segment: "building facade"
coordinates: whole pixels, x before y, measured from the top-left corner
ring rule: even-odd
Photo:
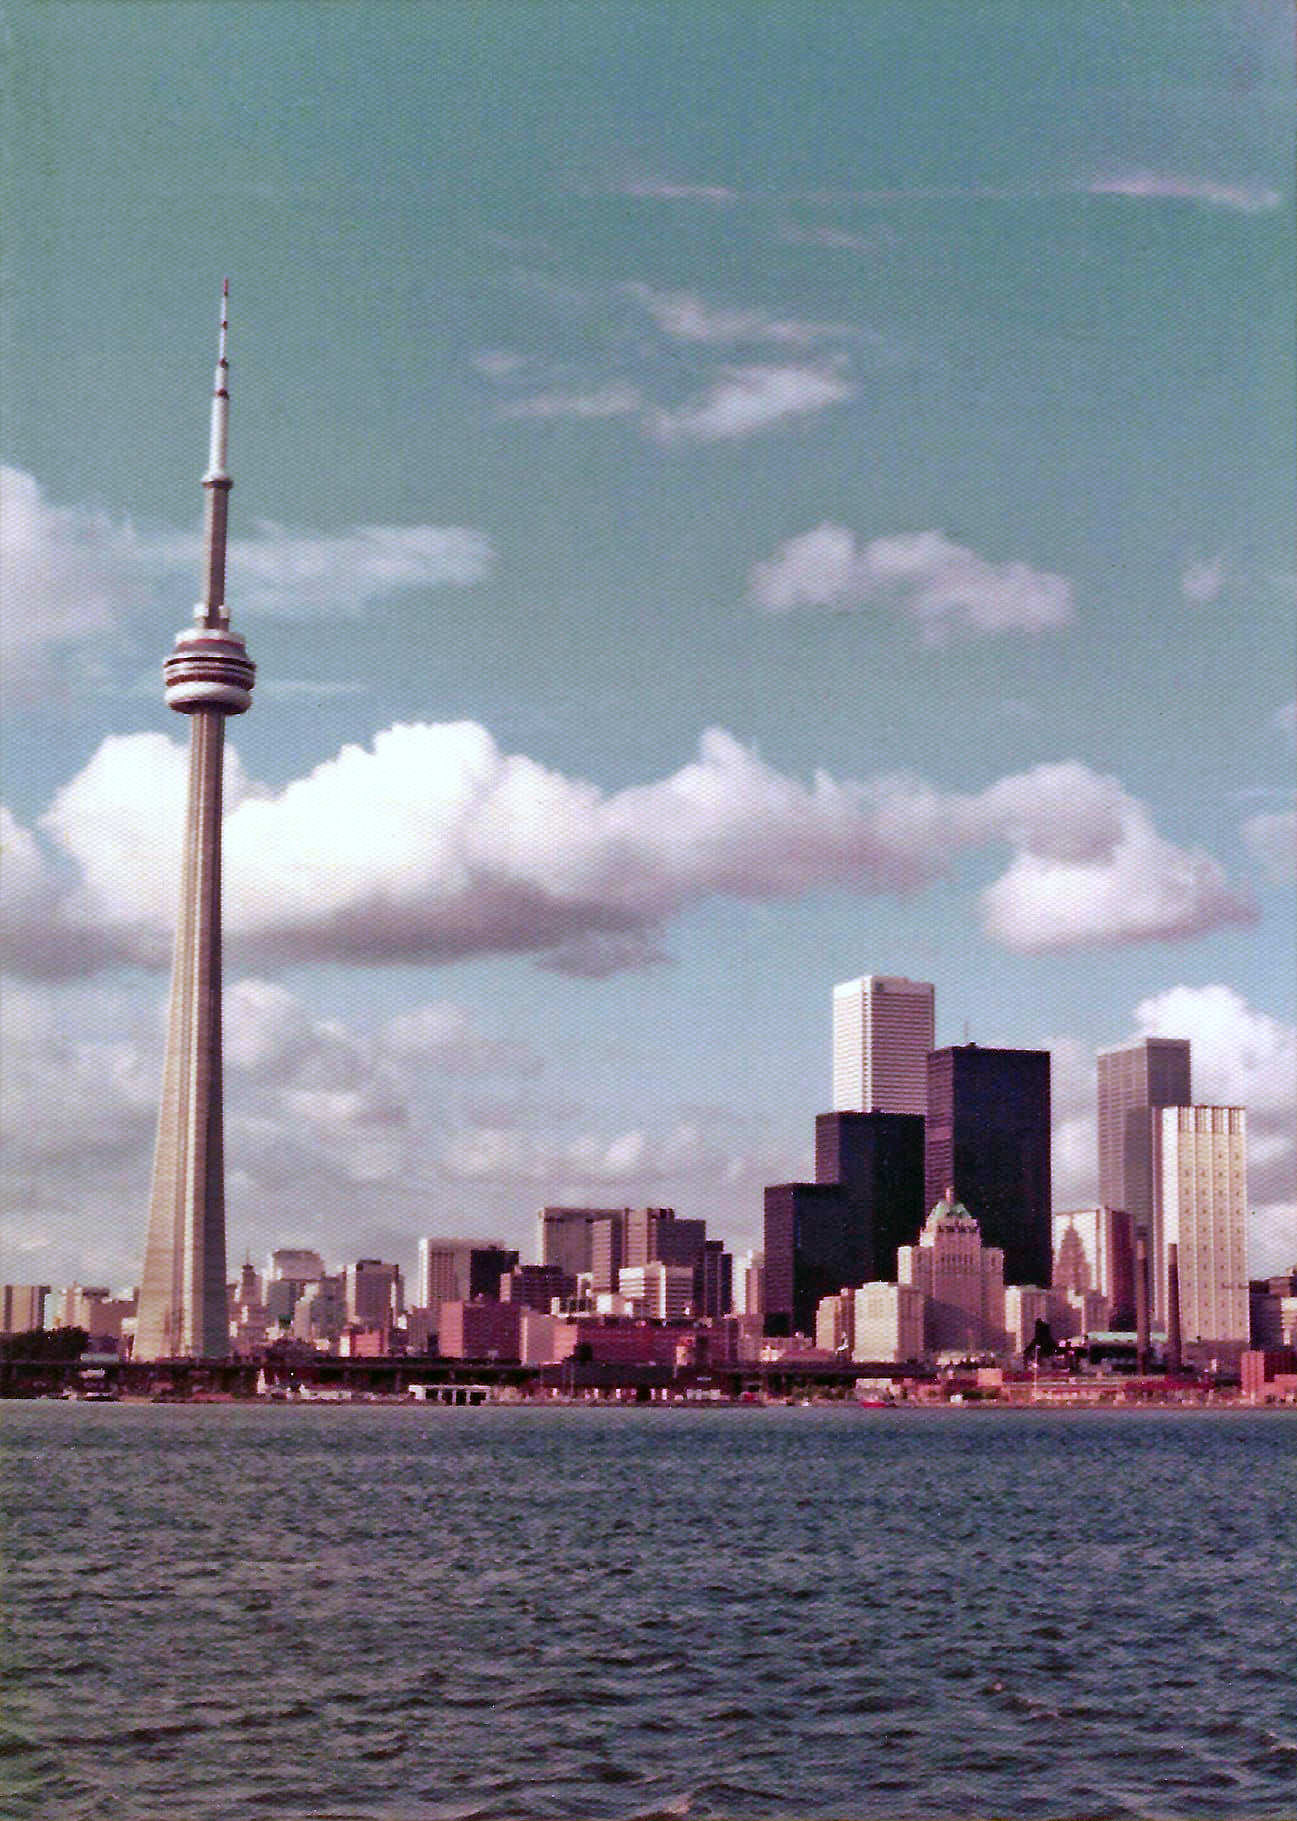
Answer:
[[[1148,1109],[1190,1105],[1192,1100],[1190,1041],[1148,1036],[1140,1041],[1099,1050],[1097,1057],[1097,1104],[1100,1204],[1129,1213],[1135,1234],[1150,1231],[1153,1194]]]
[[[1050,1055],[1045,1051],[985,1048],[972,1044],[936,1050],[928,1059],[928,1107],[925,1125],[925,1204],[932,1207],[952,1181],[977,1216],[984,1242],[1003,1251],[1005,1281],[1049,1286],[1052,1271]]]
[[[479,1297],[498,1299],[501,1276],[515,1268],[518,1262],[518,1252],[504,1247],[500,1242],[458,1238],[440,1238],[428,1236],[420,1239],[418,1245],[418,1296],[416,1306],[435,1315],[443,1303],[456,1300],[470,1301]],[[437,1332],[434,1319],[431,1331]]]
[[[1098,1293],[1108,1300],[1113,1326],[1129,1330],[1134,1324],[1134,1251],[1132,1219],[1125,1210],[1102,1206],[1057,1212],[1053,1216],[1053,1286],[1061,1290],[1082,1293]]]
[[[768,1186],[764,1192],[764,1325],[769,1335],[813,1334],[818,1302],[846,1287],[859,1285],[871,1278],[872,1234],[859,1206],[836,1184],[794,1183]]]
[[[916,1246],[901,1247],[898,1259],[898,1283],[921,1291],[925,1298],[925,1349],[931,1353],[958,1353],[1001,1352],[1005,1345],[1004,1253],[998,1246],[984,1246],[979,1223],[949,1185],[928,1216]]]
[[[575,1278],[592,1270],[592,1230],[596,1222],[614,1217],[620,1219],[624,1209],[547,1205],[537,1212],[539,1263],[557,1265]],[[615,1278],[608,1285],[599,1287],[611,1288]]]
[[[898,977],[873,975],[836,985],[833,990],[833,1110],[923,1115],[926,1108],[926,1056],[934,1047],[934,989],[931,984]]]
[[[1178,1246],[1181,1338],[1186,1343],[1246,1344],[1249,1338],[1249,1284],[1247,1266],[1246,1112],[1242,1107],[1174,1106],[1156,1109],[1147,1115],[1152,1129],[1155,1179],[1151,1256],[1154,1318],[1165,1321],[1169,1318],[1168,1248]]]
[[[7,1336],[42,1329],[44,1325],[46,1300],[51,1293],[49,1285],[6,1284],[0,1287],[0,1334]]]
[[[916,1241],[925,1217],[924,1187],[925,1119],[909,1113],[873,1112],[836,1112],[817,1115],[815,1127],[815,1182],[838,1185],[852,1206],[852,1223],[870,1234],[867,1280],[895,1281],[898,1247]]]
[[[376,1260],[360,1260],[346,1271],[347,1321],[368,1326],[391,1328],[403,1309],[403,1285],[401,1269],[397,1264]]]
[[[897,1363],[922,1361],[925,1351],[925,1294],[916,1286],[891,1282],[870,1282],[854,1292],[853,1357],[856,1362]]]
[[[618,1281],[618,1293],[630,1306],[631,1314],[663,1321],[684,1319],[697,1313],[694,1299],[695,1277],[693,1266],[688,1264],[668,1264],[660,1259],[643,1265],[622,1267]]]

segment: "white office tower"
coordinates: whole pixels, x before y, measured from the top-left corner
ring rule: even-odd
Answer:
[[[1152,1111],[1155,1173],[1153,1269],[1155,1319],[1164,1323],[1167,1313],[1167,1253],[1170,1245],[1178,1245],[1181,1334],[1184,1342],[1247,1342],[1249,1335],[1249,1286],[1247,1268],[1246,1112],[1241,1107],[1183,1106]]]
[[[935,1043],[934,985],[898,977],[868,976],[833,987],[833,1110],[926,1115],[927,1058]]]

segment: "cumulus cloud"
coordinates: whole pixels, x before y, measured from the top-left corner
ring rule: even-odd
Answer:
[[[785,543],[772,559],[755,566],[748,581],[752,597],[769,612],[786,612],[803,606],[850,610],[879,600],[895,602],[915,622],[925,643],[938,645],[952,636],[1049,629],[1067,623],[1072,617],[1071,587],[1064,578],[1017,562],[994,564],[935,530],[879,538],[860,546],[850,530],[827,522]]]
[[[648,430],[658,441],[669,442],[682,438],[706,441],[737,439],[759,432],[787,418],[809,414],[853,396],[855,388],[836,367],[799,365],[787,366],[754,364],[728,367],[701,398],[676,410],[659,410],[649,415]]]
[[[1263,813],[1252,816],[1243,824],[1242,833],[1245,844],[1273,881],[1280,884],[1297,883],[1297,811],[1291,810]]]
[[[54,652],[90,640],[134,613],[178,572],[199,578],[202,539],[198,531],[145,530],[94,507],[54,505],[31,474],[8,466],[0,470],[0,587],[7,602],[22,601],[22,612],[5,612],[0,629],[9,688],[29,687],[45,678]],[[406,589],[447,584],[466,586],[483,578],[492,564],[492,546],[482,533],[463,527],[361,525],[331,537],[262,523],[250,535],[229,540],[230,599],[238,616],[246,611],[295,615],[355,614],[379,600]]]
[[[651,1197],[665,1185],[676,1186],[704,1175],[713,1179],[730,1178],[742,1164],[723,1148],[709,1142],[696,1122],[685,1120],[656,1133],[635,1126],[609,1136],[586,1132],[562,1138],[506,1126],[478,1126],[454,1133],[442,1159],[450,1176],[466,1181],[481,1179],[509,1182],[520,1187],[542,1185],[558,1201],[576,1201],[615,1188],[622,1200],[633,1201]]]
[[[594,976],[660,959],[661,928],[687,907],[720,895],[761,902],[838,888],[867,893],[913,892],[943,874],[962,851],[1009,847],[1009,867],[982,895],[983,926],[995,941],[1024,952],[1195,935],[1254,914],[1209,855],[1170,844],[1118,782],[1075,762],[1034,767],[973,794],[942,792],[911,776],[839,781],[821,770],[807,783],[778,772],[722,729],[705,732],[694,759],[666,777],[612,794],[501,749],[480,725],[459,724],[392,726],[365,748],[351,746],[277,793],[253,785],[230,753],[225,831],[226,930],[243,953],[273,960],[442,961],[489,953],[525,953]],[[107,740],[39,822],[40,841],[16,828],[17,889],[4,878],[10,963],[37,973],[88,969],[108,959],[163,960],[173,919],[185,755],[158,735]]]
[[[1037,847],[1020,850],[1005,873],[982,893],[983,923],[988,934],[1008,948],[1026,953],[1191,938],[1226,925],[1255,922],[1256,908],[1250,894],[1231,886],[1219,862],[1199,848],[1179,848],[1158,834],[1145,808],[1119,792],[1113,804],[1121,822],[1118,838],[1094,859],[1070,859]]]

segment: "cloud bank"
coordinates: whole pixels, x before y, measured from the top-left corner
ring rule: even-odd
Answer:
[[[661,958],[660,931],[677,915],[716,896],[765,902],[834,889],[866,894],[914,892],[947,873],[961,853],[1009,848],[1009,865],[978,900],[985,933],[1007,948],[1028,953],[1193,936],[1254,917],[1253,905],[1208,854],[1169,843],[1119,782],[1073,762],[1038,766],[972,794],[939,791],[911,775],[840,781],[821,770],[807,783],[776,771],[723,729],[703,734],[695,757],[669,776],[611,794],[500,748],[483,726],[467,723],[393,725],[366,747],[352,746],[275,793],[249,779],[230,752],[224,841],[227,932],[246,954],[270,961],[442,962],[484,954],[529,954],[566,971],[600,975]],[[59,791],[34,831],[7,823],[13,861],[3,876],[7,965],[34,974],[87,973],[115,961],[164,964],[173,920],[186,763],[183,749],[157,734],[106,739],[84,770]]]

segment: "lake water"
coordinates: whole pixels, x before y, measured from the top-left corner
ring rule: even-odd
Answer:
[[[295,1821],[308,1816],[420,1821],[554,1817],[1297,1817],[1297,1412],[1057,1413],[786,1408],[703,1410],[82,1405],[1,1405],[0,1814],[82,1821]]]

